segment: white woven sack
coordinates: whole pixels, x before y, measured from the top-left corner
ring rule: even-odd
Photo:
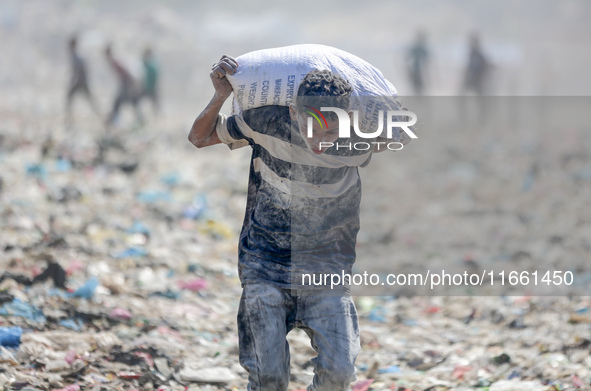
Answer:
[[[255,51],[237,57],[238,69],[235,74],[226,76],[233,87],[234,97],[233,113],[269,105],[288,106],[296,97],[299,84],[305,75],[315,69],[323,70],[327,69],[347,79],[353,88],[351,109],[360,111],[362,118],[376,119],[378,115],[377,110],[399,110],[400,106],[395,100],[398,91],[383,75],[380,70],[360,58],[342,50],[328,46],[315,44],[296,45]],[[359,100],[355,97],[375,96],[382,104],[367,104],[367,99]],[[373,121],[365,126],[366,130],[375,129],[377,122]]]

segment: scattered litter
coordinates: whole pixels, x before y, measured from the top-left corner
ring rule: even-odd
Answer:
[[[544,385],[539,382],[533,381],[504,380],[499,381],[494,383],[490,386],[489,391],[545,391],[547,390],[547,386]]]
[[[9,347],[18,347],[20,344],[20,340],[22,333],[22,329],[19,327],[0,327],[0,346]]]
[[[116,307],[118,308],[114,308],[109,314],[109,318],[110,316],[112,319],[123,320],[129,320],[133,317],[129,311],[119,307]]]
[[[206,280],[202,278],[199,278],[184,282],[183,281],[179,282],[178,286],[182,289],[190,290],[195,292],[198,291],[206,290],[208,286],[207,280]]]
[[[210,368],[198,369],[186,368],[180,371],[180,375],[183,380],[189,382],[216,383],[227,383],[233,380],[235,376],[228,368],[218,367],[216,368]]]
[[[92,298],[96,290],[99,285],[99,281],[96,277],[92,277],[86,281],[84,285],[79,288],[71,294],[72,297],[76,297],[88,299]]]
[[[362,380],[358,381],[353,385],[352,390],[355,391],[367,391],[371,385],[374,381],[374,379],[365,379],[367,380]]]
[[[500,355],[492,358],[495,364],[499,365],[512,362],[510,356],[504,353]]]
[[[175,96],[198,94],[212,61],[205,50],[191,67],[162,66],[171,71],[195,68],[195,83],[166,86],[165,116],[138,131],[123,129],[105,136],[104,124],[90,113],[80,118],[74,129],[64,130],[60,78],[46,77],[51,73],[60,74],[65,62],[62,38],[79,29],[67,18],[55,18],[63,11],[43,0],[16,2],[15,15],[1,15],[15,20],[2,45],[8,60],[16,48],[31,48],[5,64],[22,66],[3,84],[0,144],[0,389],[28,391],[131,390],[206,391],[246,389],[248,375],[239,364],[236,318],[241,290],[237,267],[237,247],[246,201],[248,170],[247,148],[232,153],[220,147],[197,151],[175,130],[187,127],[186,105],[174,101]],[[451,122],[439,121],[440,131],[427,133],[408,152],[383,161],[389,175],[372,178],[372,165],[363,170],[364,205],[378,205],[374,212],[388,218],[388,227],[363,219],[358,242],[358,271],[363,271],[363,250],[386,251],[388,263],[378,270],[381,276],[404,271],[396,266],[421,262],[438,267],[455,262],[479,275],[493,263],[520,270],[543,266],[559,271],[575,270],[575,285],[591,286],[587,255],[591,250],[588,204],[591,175],[587,125],[579,131],[571,120],[565,126],[572,141],[556,142],[559,131],[549,124],[522,133],[526,120],[517,126],[461,129],[459,116]],[[492,391],[589,389],[591,302],[588,294],[516,297],[508,287],[500,296],[401,296],[355,296],[362,344],[354,390],[428,391],[471,390]],[[164,62],[186,53],[186,43],[194,41],[195,26],[168,1],[145,9],[140,25],[145,36],[155,37],[154,50],[166,47]],[[121,24],[90,5],[82,11],[95,28],[83,34],[83,49],[90,62],[107,36],[121,49],[128,47],[122,37],[137,37],[137,22],[125,19]],[[305,389],[312,376],[314,351],[304,330],[294,329],[289,334],[292,374],[289,389]],[[392,193],[367,190],[370,182],[395,184]],[[386,158],[386,153],[373,156],[372,163]],[[102,32],[105,25],[121,29]]]
[[[384,368],[377,369],[379,374],[390,373],[400,373],[401,371],[400,367],[395,365]]]

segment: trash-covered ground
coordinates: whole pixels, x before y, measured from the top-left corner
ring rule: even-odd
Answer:
[[[228,42],[208,30],[183,17],[183,13],[161,5],[143,8],[136,19],[114,14],[109,7],[30,1],[20,10],[2,9],[3,54],[0,59],[0,268],[0,388],[7,390],[246,390],[246,373],[238,363],[236,316],[241,289],[236,273],[237,237],[244,213],[248,168],[248,149],[233,151],[221,146],[197,150],[186,139],[190,124],[209,98],[208,69],[221,53],[252,50],[252,42]],[[550,129],[498,133],[498,128],[470,132],[455,126],[445,127],[446,136],[428,137],[426,132],[391,162],[392,194],[399,212],[388,221],[395,230],[380,232],[381,222],[361,227],[359,246],[376,243],[391,244],[402,260],[431,259],[476,265],[497,259],[515,263],[543,259],[560,269],[589,261],[591,220],[586,204],[591,197],[591,146],[588,130],[567,124],[558,136]],[[357,296],[356,303],[359,314],[363,349],[357,360],[358,378],[352,390],[490,390],[586,390],[591,384],[591,302],[589,297],[383,297]],[[132,45],[139,30],[152,40],[163,64],[163,111],[156,119],[145,106],[146,126],[134,126],[132,112],[125,111],[115,130],[109,135],[82,99],[75,102],[73,127],[64,128],[63,109],[67,70],[65,39],[72,30],[85,26],[81,49],[91,63],[91,80],[102,114],[106,114],[114,83],[100,55],[103,43],[116,37],[115,48],[131,56],[142,47]],[[294,330],[288,337],[292,349],[291,390],[305,389],[313,374],[310,360],[315,354],[305,333]],[[383,272],[396,272],[390,264],[377,265]]]
[[[1,345],[0,384],[8,390],[45,390],[108,389],[121,390],[246,389],[246,373],[238,363],[235,317],[241,290],[236,271],[236,245],[245,203],[248,151],[228,151],[223,145],[197,151],[186,140],[186,128],[161,133],[169,124],[157,119],[143,129],[123,128],[115,135],[106,135],[96,123],[83,133],[84,120],[71,133],[57,132],[52,139],[37,140],[15,131],[3,133],[0,155],[2,167],[0,269],[4,272],[0,286],[0,339]],[[357,361],[358,379],[353,390],[444,390],[448,389],[531,390],[585,389],[591,381],[590,339],[591,303],[588,298],[515,297],[355,297],[361,324],[363,349]],[[288,335],[292,350],[292,389],[303,389],[312,377],[311,358],[315,355],[305,334],[296,330]],[[412,225],[423,225],[422,240],[429,242],[431,215],[417,215]],[[399,204],[411,203],[422,190],[400,192]],[[405,250],[421,254],[420,247],[400,241]],[[589,164],[588,157],[578,157],[583,164]],[[578,189],[588,193],[588,184]],[[461,186],[475,186],[469,180]],[[438,166],[441,173],[450,168]]]

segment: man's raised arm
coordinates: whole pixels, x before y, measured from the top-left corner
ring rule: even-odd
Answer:
[[[206,107],[195,120],[188,136],[189,141],[198,148],[205,147],[221,143],[221,141],[216,131],[216,126],[221,108],[226,100],[232,94],[232,88],[229,82],[226,78],[226,74],[234,74],[239,64],[231,57],[224,55],[219,62],[214,64],[210,73],[210,77],[215,90],[214,96]]]

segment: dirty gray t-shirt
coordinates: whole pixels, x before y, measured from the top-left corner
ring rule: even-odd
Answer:
[[[232,148],[249,144],[252,148],[246,211],[239,242],[239,276],[242,284],[262,282],[285,288],[313,288],[317,286],[302,283],[302,273],[312,274],[349,273],[355,260],[356,237],[359,229],[359,212],[361,189],[358,167],[367,163],[371,157],[371,152],[346,148],[329,147],[323,154],[317,155],[308,149],[297,127],[290,119],[288,106],[266,106],[248,110],[239,115],[220,118],[216,129],[221,140]],[[352,141],[338,139],[335,144],[347,144]]]

